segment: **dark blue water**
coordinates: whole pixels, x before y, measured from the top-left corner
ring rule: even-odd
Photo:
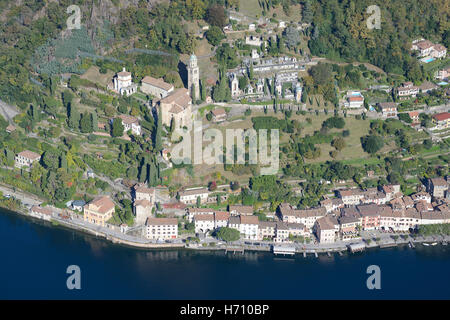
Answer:
[[[223,252],[195,252],[184,250],[158,251],[140,250],[118,246],[97,238],[27,218],[0,210],[0,299],[26,298],[51,299],[241,299],[377,299],[450,299],[450,246],[422,247],[413,250],[406,247],[391,249],[375,250],[355,255],[310,257],[278,258],[269,253],[246,253],[226,256]],[[81,290],[68,290],[66,286],[66,270],[68,265],[78,265],[81,269]],[[366,284],[368,266],[374,264],[381,268],[381,290],[368,290]]]

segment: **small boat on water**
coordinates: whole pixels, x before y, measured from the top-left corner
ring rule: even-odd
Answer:
[[[424,246],[428,246],[431,245],[427,243],[423,243]]]
[[[432,244],[430,245],[434,246],[438,244],[437,242],[430,243]]]

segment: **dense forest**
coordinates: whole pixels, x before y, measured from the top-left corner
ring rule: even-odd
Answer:
[[[309,47],[313,55],[324,56],[334,60],[359,61],[366,61],[380,67],[385,71],[402,75],[417,71],[419,67],[416,59],[412,58],[409,50],[411,40],[419,37],[423,37],[449,47],[450,43],[450,25],[449,21],[450,7],[447,0],[432,0],[428,1],[416,0],[390,0],[386,1],[360,0],[307,0],[309,10],[312,14]],[[366,21],[369,15],[365,10],[372,5],[378,5],[381,11],[381,28],[369,30],[366,25]],[[306,16],[311,15],[307,11]],[[305,10],[303,15],[305,19]]]
[[[50,80],[52,75],[67,72],[82,73],[82,58],[76,52],[83,51],[87,54],[110,55],[122,60],[123,51],[131,46],[156,50],[177,54],[192,52],[196,44],[195,36],[187,31],[182,21],[204,20],[214,27],[221,28],[227,23],[226,9],[239,9],[239,0],[179,0],[163,1],[141,0],[63,0],[57,1],[25,0],[18,3],[5,0],[0,0],[0,94],[2,99],[24,108],[29,105],[40,88],[33,79],[37,80],[45,86]],[[337,61],[353,61],[370,62],[389,72],[421,80],[421,69],[415,58],[411,57],[409,49],[411,39],[421,36],[450,47],[449,6],[446,0],[386,0],[278,0],[266,1],[260,0],[259,4],[264,13],[272,7],[281,6],[287,13],[291,4],[302,3],[302,20],[312,24],[307,31],[311,53],[318,56],[324,56]],[[66,21],[70,15],[65,11],[72,3],[81,7],[82,23],[86,28],[76,32],[67,30]],[[367,6],[378,4],[381,10],[381,29],[369,30],[366,25]],[[132,71],[140,75],[148,71],[142,66]],[[160,68],[154,76],[160,76],[171,70]],[[122,68],[118,63],[107,62],[107,67]],[[97,65],[102,66],[102,60],[97,60]],[[152,62],[158,65],[158,59]],[[225,50],[218,52],[223,55]]]

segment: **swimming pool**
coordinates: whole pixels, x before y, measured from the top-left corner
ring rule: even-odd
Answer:
[[[428,58],[422,58],[421,61],[425,63],[429,63],[435,60],[435,59],[431,57],[426,57]]]

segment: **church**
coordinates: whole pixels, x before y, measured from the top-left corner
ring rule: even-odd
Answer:
[[[187,66],[188,82],[188,88],[183,88],[174,90],[170,94],[159,100],[162,124],[170,126],[173,118],[175,128],[190,127],[192,122],[192,100],[196,100],[200,98],[200,93],[199,80],[200,74],[196,55],[192,54]]]

